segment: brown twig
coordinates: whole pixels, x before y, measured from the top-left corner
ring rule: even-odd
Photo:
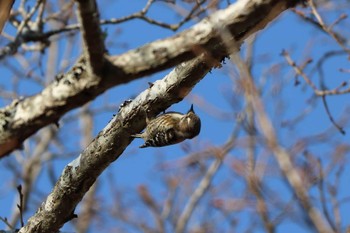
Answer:
[[[139,196],[145,205],[149,208],[153,215],[156,221],[157,227],[157,232],[161,233],[165,233],[166,232],[165,228],[165,224],[163,219],[161,215],[161,211],[159,206],[158,206],[156,202],[149,192],[147,187],[143,185],[141,185],[140,187],[139,185],[138,192]]]
[[[0,119],[4,122],[5,128],[0,128],[0,157],[19,147],[24,140],[42,127],[57,121],[63,114],[93,99],[113,86],[119,85],[171,67],[182,62],[202,56],[206,59],[195,67],[215,65],[207,62],[215,60],[217,65],[228,53],[225,46],[220,42],[221,38],[218,29],[227,27],[229,30],[233,30],[230,39],[236,40],[238,45],[250,35],[263,28],[273,19],[290,6],[290,1],[279,1],[277,6],[275,0],[268,0],[261,6],[253,1],[242,0],[225,9],[213,13],[210,18],[210,23],[205,19],[191,28],[172,37],[150,43],[137,49],[131,50],[123,54],[110,57],[106,55],[108,62],[102,79],[96,79],[90,76],[86,69],[86,63],[85,59],[79,59],[73,68],[64,75],[58,75],[55,81],[50,84],[40,93],[24,99],[15,101],[10,105],[0,110],[0,114],[6,115]],[[205,54],[194,53],[194,48],[200,48]],[[270,3],[271,8],[265,6]],[[181,70],[185,64],[181,64]],[[191,70],[197,72],[196,68]],[[190,74],[195,77],[199,75]],[[37,104],[32,105],[33,101]],[[12,114],[6,117],[8,113]],[[18,118],[22,120],[13,120]]]
[[[325,108],[327,115],[334,126],[343,134],[345,134],[344,130],[341,126],[336,123],[330,111],[326,100],[326,96],[331,95],[339,95],[343,94],[350,93],[350,85],[348,88],[341,90],[343,87],[347,85],[347,83],[343,82],[337,87],[331,90],[325,90],[327,89],[322,90],[318,89],[314,83],[311,80],[303,71],[303,69],[298,66],[292,59],[287,51],[283,51],[282,54],[285,58],[288,64],[295,70],[296,74],[301,76],[305,81],[313,90],[315,94],[316,95],[322,97],[323,104]]]
[[[212,182],[214,176],[218,171],[222,164],[225,157],[230,150],[232,150],[235,145],[235,141],[239,127],[238,126],[230,138],[225,144],[222,148],[218,148],[215,160],[211,164],[207,170],[204,176],[190,197],[178,219],[175,226],[175,232],[180,233],[184,232],[187,224],[193,212],[199,201],[207,191]]]
[[[324,184],[324,180],[325,178],[323,169],[322,164],[320,159],[318,159],[317,166],[318,166],[319,174],[318,188],[320,195],[320,201],[322,205],[322,209],[325,217],[329,223],[332,228],[334,232],[339,232],[336,228],[333,221],[330,216],[327,206],[327,201],[325,195]]]
[[[22,187],[23,186],[19,185],[18,184],[17,189],[19,196],[19,204],[17,204],[17,207],[19,211],[20,219],[21,227],[25,226],[24,225],[23,216],[24,213],[22,212],[24,212],[23,207],[23,201],[24,197],[23,199]]]
[[[332,30],[334,25],[344,18],[344,16],[340,16],[331,26],[327,26],[323,19],[319,13],[316,6],[314,2],[314,0],[309,0],[308,2],[311,9],[312,13],[316,19],[316,20],[310,17],[306,16],[303,12],[296,10],[293,11],[296,13],[300,16],[305,20],[312,23],[314,25],[332,37],[341,48],[348,53],[350,53],[350,49],[347,48],[345,42],[346,44],[346,39],[343,38],[343,37]]]
[[[326,100],[326,96],[322,96],[322,101],[326,111],[328,117],[333,125],[338,129],[341,134],[345,135],[346,133],[344,129],[335,121],[331,113],[329,108],[328,103]]]
[[[13,226],[9,223],[7,218],[5,217],[6,218],[0,217],[0,220],[4,223],[5,223],[8,228],[13,230],[16,228]]]
[[[21,195],[20,193],[22,199],[20,204],[22,213],[20,212],[14,211],[10,219],[11,224],[14,225],[22,218],[23,213],[27,211],[29,200],[33,193],[33,188],[38,177],[42,171],[43,161],[45,157],[43,156],[48,149],[49,146],[56,134],[56,131],[51,127],[49,127],[44,129],[40,132],[39,136],[39,140],[38,140],[35,148],[32,152],[31,156],[28,156],[28,159],[23,162],[21,171],[19,175],[22,179],[24,183],[23,187],[21,187]]]
[[[329,31],[330,30],[333,30],[333,27],[340,23],[341,21],[347,19],[348,15],[346,14],[341,14],[333,23],[328,26]]]
[[[328,233],[333,232],[328,223],[324,221],[320,213],[315,206],[312,205],[308,193],[304,186],[301,178],[290,159],[291,157],[285,149],[279,145],[275,131],[266,113],[252,78],[247,67],[238,54],[231,55],[231,59],[236,66],[237,66],[240,73],[240,77],[245,84],[243,86],[249,97],[247,101],[251,102],[257,115],[257,118],[263,135],[269,148],[273,153],[278,164],[283,174],[293,189],[300,204],[305,210],[314,228],[321,233]]]
[[[341,233],[341,225],[342,219],[341,221],[340,206],[340,202],[337,197],[338,191],[339,186],[340,188],[340,179],[341,175],[344,171],[345,167],[345,163],[341,163],[343,164],[340,164],[338,169],[336,172],[335,180],[334,185],[330,185],[328,186],[328,190],[330,194],[331,198],[332,208],[335,221],[335,225],[339,233],[340,231]]]
[[[138,12],[129,15],[124,17],[118,18],[113,18],[99,21],[99,25],[106,25],[119,24],[130,20],[139,19],[144,21],[150,24],[154,25],[174,31],[178,30],[181,26],[190,20],[198,9],[197,3],[188,14],[179,22],[175,24],[170,24],[159,21],[146,16],[151,5],[155,1],[149,0],[144,8]],[[62,33],[67,32],[76,31],[80,29],[80,24],[71,24],[59,29],[55,29],[45,32],[39,31],[24,38],[19,39],[9,43],[0,53],[0,60],[7,56],[7,55],[14,54],[17,50],[19,46],[26,42],[30,42],[45,41],[52,36]],[[49,21],[50,17],[43,20],[43,22]],[[68,2],[68,8],[70,5]]]
[[[291,58],[288,52],[287,51],[283,51],[282,54],[285,58],[288,64],[294,69],[297,74],[301,76],[304,80],[313,90],[315,94],[315,95],[319,96],[334,95],[339,95],[343,94],[350,93],[350,87],[347,88],[343,90],[339,90],[342,88],[343,88],[346,83],[342,83],[337,87],[333,89],[329,90],[322,90],[318,89],[314,83],[311,80],[303,71]]]
[[[10,14],[11,9],[14,2],[14,0],[3,0],[1,1],[0,2],[0,35],[1,33],[3,28]]]

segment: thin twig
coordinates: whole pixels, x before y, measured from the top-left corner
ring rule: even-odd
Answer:
[[[316,87],[316,86],[311,80],[303,71],[303,69],[296,65],[296,64],[292,59],[287,51],[283,51],[282,54],[285,58],[288,64],[293,67],[296,73],[302,77],[305,81],[313,90],[316,95],[322,97],[323,104],[325,108],[327,115],[329,118],[332,124],[344,135],[345,133],[344,129],[339,125],[336,123],[330,111],[326,100],[326,96],[329,95],[339,95],[347,93],[350,93],[350,86],[343,90],[340,89],[347,85],[347,83],[343,82],[337,87],[331,90],[327,90],[325,89],[321,90]]]
[[[326,100],[326,96],[322,96],[322,101],[326,111],[328,117],[333,125],[338,129],[341,134],[345,135],[346,133],[346,132],[343,128],[343,127],[338,124],[334,119],[331,113],[329,108],[328,103]]]
[[[24,200],[23,196],[24,198],[22,191],[22,187],[20,184],[18,187],[17,185],[17,189],[19,196],[19,201],[20,201],[18,205],[17,203],[17,206],[19,210],[21,227],[23,227],[24,226],[23,213],[24,212],[23,207],[23,198]]]
[[[285,58],[288,64],[294,69],[297,74],[301,76],[304,80],[313,90],[315,94],[315,95],[319,96],[334,95],[339,95],[343,94],[350,93],[350,87],[346,88],[347,89],[340,90],[340,88],[343,88],[346,83],[342,83],[340,86],[330,90],[321,90],[318,88],[316,86],[311,80],[303,71],[300,67],[296,65],[296,64],[292,59],[287,51],[283,51],[282,54]]]
[[[332,29],[335,24],[334,23],[330,26],[327,26],[323,19],[319,13],[314,2],[314,0],[309,0],[308,2],[311,9],[313,15],[315,16],[316,20],[313,19],[307,16],[303,13],[299,11],[295,11],[296,13],[304,19],[316,26],[332,37],[342,49],[348,53],[350,53],[350,48],[349,50],[346,46],[346,40],[335,32]],[[339,23],[336,21],[340,21],[342,18],[341,16],[340,19],[335,21],[335,23]]]
[[[211,184],[214,176],[217,172],[221,166],[224,159],[227,153],[234,147],[235,143],[236,135],[239,127],[238,126],[226,144],[221,148],[223,149],[218,148],[216,158],[211,164],[206,172],[204,176],[193,193],[190,197],[183,211],[179,217],[176,223],[175,230],[176,233],[183,233],[190,218],[193,212],[199,201],[203,196],[206,192]]]
[[[165,226],[164,221],[162,217],[160,211],[161,213],[160,207],[159,207],[154,199],[149,192],[146,186],[140,186],[138,189],[138,193],[141,199],[145,205],[149,208],[153,215],[156,221],[157,226],[158,230],[157,232],[162,233],[166,232],[165,230]]]
[[[28,26],[28,23],[34,14],[36,13],[43,1],[44,0],[37,0],[35,5],[32,7],[30,11],[21,22],[17,29],[17,39],[22,33],[23,29],[27,26]]]
[[[266,141],[267,145],[272,151],[279,166],[284,175],[291,186],[300,204],[305,210],[309,219],[312,224],[313,228],[317,229],[318,232],[323,233],[328,233],[333,232],[328,223],[323,220],[322,216],[315,206],[313,206],[299,174],[295,168],[290,158],[292,158],[285,149],[279,145],[275,131],[266,113],[252,78],[247,67],[238,54],[231,55],[231,59],[240,72],[240,77],[245,84],[243,86],[248,93],[249,99],[254,107],[261,130],[262,133]]]
[[[325,195],[324,184],[324,174],[321,161],[322,160],[318,159],[317,164],[319,172],[319,177],[318,188],[320,195],[320,200],[322,205],[322,209],[325,216],[325,217],[334,231],[337,232],[337,230],[332,219],[331,218],[326,204],[327,202]]]
[[[16,39],[5,46],[5,48],[0,51],[0,60],[4,58],[9,55],[16,53],[18,48],[22,44],[26,42],[30,42],[45,41],[50,37],[62,33],[67,32],[76,31],[80,29],[80,24],[71,24],[59,29],[56,29],[45,32],[37,31],[33,34],[24,38],[17,35]],[[148,10],[150,6],[146,6],[140,11],[132,14],[121,18],[114,18],[106,20],[100,20],[99,23],[101,25],[105,25],[118,24],[135,19],[139,19],[144,21],[150,24],[154,25],[174,31],[178,30],[182,25],[190,20],[197,9],[197,5],[193,8],[187,16],[177,24],[170,24],[159,21],[146,16]],[[36,7],[37,9],[39,5],[37,3]],[[31,20],[28,17],[27,21]]]
[[[14,229],[16,228],[9,223],[7,218],[0,217],[0,220],[4,223],[6,224],[9,229]]]

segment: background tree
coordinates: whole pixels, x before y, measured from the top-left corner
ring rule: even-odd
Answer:
[[[22,1],[14,3],[8,22],[3,31],[0,52],[1,66],[0,153],[3,178],[1,203],[3,228],[21,228],[18,232],[56,232],[64,225],[63,231],[90,232],[266,232],[344,232],[348,230],[349,191],[347,187],[349,146],[346,95],[350,90],[346,82],[348,70],[347,13],[348,1],[312,1],[242,0],[231,3],[227,1],[143,1],[138,2],[94,1]],[[202,119],[202,131],[199,137],[170,147],[138,149],[142,142],[138,139],[131,145],[132,135],[141,131],[145,126],[145,111],[153,117],[167,109],[185,112],[192,102]],[[14,207],[11,214],[11,199]]]

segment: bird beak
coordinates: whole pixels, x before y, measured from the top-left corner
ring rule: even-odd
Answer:
[[[194,114],[193,105],[192,103],[190,110],[189,109],[188,114],[189,112],[193,112]]]

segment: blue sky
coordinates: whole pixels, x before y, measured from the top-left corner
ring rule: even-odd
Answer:
[[[294,73],[281,55],[282,50],[287,50],[295,61],[302,63],[308,56],[316,60],[325,52],[340,49],[332,40],[313,27],[304,23],[292,13],[288,12],[269,25],[267,29],[259,33],[255,46],[255,56],[253,74],[257,83],[266,82],[264,101],[267,110],[275,126],[282,145],[288,148],[298,141],[302,141],[306,137],[320,133],[332,126],[320,99],[316,100],[314,105],[308,103],[314,94],[301,78],[299,87],[294,85]],[[186,143],[193,152],[208,145],[219,146],[227,140],[235,124],[235,115],[239,113],[227,100],[225,93],[232,91],[233,83],[227,73],[231,66],[227,64],[221,69],[215,69],[197,85],[186,99],[170,108],[175,111],[186,112],[194,102],[195,110],[202,120],[202,130],[198,137],[181,145],[175,145],[170,147],[139,149],[138,146],[142,144],[142,140],[135,139],[122,156],[103,173],[99,180],[99,196],[107,198],[107,202],[113,202],[107,177],[113,176],[118,188],[128,190],[133,196],[138,185],[148,184],[153,195],[162,197],[166,191],[159,182],[160,178],[156,165],[158,161],[175,162],[185,157],[187,153],[182,149]],[[120,25],[104,26],[108,34],[106,41],[110,54],[118,54],[152,41],[170,36],[174,33],[135,19]],[[148,82],[163,78],[170,71],[167,70],[125,85],[118,86],[105,93],[92,102],[92,108],[96,109],[107,103],[116,109],[99,113],[94,123],[94,135],[103,129],[123,101],[136,96],[148,86]],[[79,138],[73,136],[80,131],[78,123],[65,121],[73,114],[77,114],[76,110],[63,117],[59,137],[65,140],[65,145],[69,152],[76,152],[76,156],[58,159],[55,163],[55,173],[57,177],[66,164],[79,154]],[[15,184],[10,183],[10,174],[6,162],[15,160],[16,156],[12,155],[2,160],[0,174],[3,179],[0,189],[4,190],[0,196],[0,216],[9,217],[9,210],[13,207],[16,196]],[[144,1],[99,1],[102,19],[125,16],[144,7]],[[339,56],[326,62],[325,69],[326,83],[329,88],[334,88],[348,77],[347,73],[338,72],[339,68],[348,68],[347,56]],[[214,184],[220,185],[230,173],[230,161],[245,158],[245,150],[237,149],[228,156],[222,169],[215,177]],[[166,5],[159,2],[152,7],[149,15],[166,22],[177,22],[178,18]],[[335,119],[339,118],[348,107],[348,95],[328,98],[330,108]],[[332,144],[316,143],[308,148],[326,163],[330,161],[329,155],[333,153]],[[269,188],[283,192],[288,196],[288,189],[279,177],[272,175],[265,178]],[[228,119],[219,119],[197,103],[199,98],[228,115]],[[50,192],[52,187],[48,180],[48,169],[44,168],[37,187],[44,194]],[[25,96],[37,93],[42,88],[29,81],[20,85],[20,94]],[[0,68],[1,75],[0,84],[11,90],[11,81],[12,75],[1,61]],[[291,128],[281,126],[281,122],[293,119],[300,115],[306,109],[310,111],[299,125]],[[295,223],[286,222],[277,229],[281,232],[310,232],[309,229],[300,229]],[[284,108],[277,105],[279,101],[272,93],[277,78],[281,85]],[[344,178],[349,176],[349,169],[345,168],[339,197],[350,196]],[[350,139],[348,134],[344,136],[335,132],[331,143],[347,143]],[[235,196],[236,188],[242,190],[243,185],[232,183],[233,187],[221,195],[225,197]],[[70,60],[74,61],[82,48],[74,47]],[[344,205],[342,211],[344,223],[350,224],[346,218],[348,205]],[[240,216],[244,223],[251,214],[248,209]],[[63,51],[66,46],[64,40],[58,43],[59,51]],[[318,77],[316,73],[312,79],[318,85]],[[5,106],[9,102],[0,100],[0,106]],[[56,69],[60,71],[61,63],[58,59]],[[318,196],[316,187],[310,194]],[[112,220],[106,224],[112,226],[117,223]],[[72,230],[68,223],[63,229]],[[5,31],[11,33],[11,27],[7,26]],[[195,22],[184,25],[181,31]],[[277,72],[273,72],[273,67],[279,68]],[[242,230],[246,227],[246,223],[241,226]],[[315,66],[313,62],[308,70]],[[4,227],[0,221],[0,230]],[[350,131],[347,125],[344,130]],[[281,115],[275,114],[282,110]],[[16,62],[9,60],[15,66]],[[332,14],[329,19],[335,18]],[[190,223],[195,223],[195,218]],[[241,97],[238,101],[243,102]]]

